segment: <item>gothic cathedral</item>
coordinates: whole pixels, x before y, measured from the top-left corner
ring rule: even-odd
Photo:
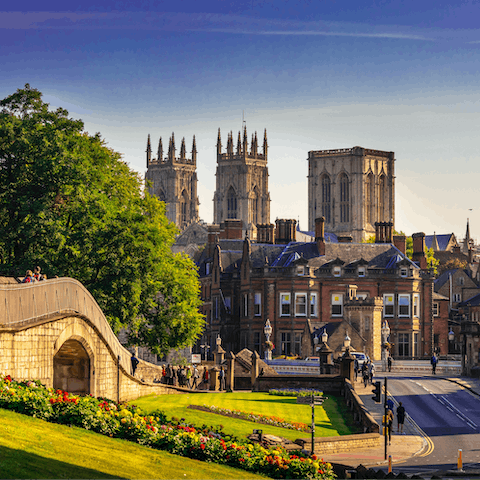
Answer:
[[[150,135],[148,135],[146,157],[147,171],[144,179],[151,184],[148,187],[149,193],[155,195],[162,201],[166,203],[166,215],[169,220],[177,225],[180,230],[184,230],[188,225],[199,220],[199,202],[197,194],[197,183],[196,162],[197,156],[195,135],[193,139],[191,158],[187,158],[185,143],[185,137],[182,141],[179,156],[176,158],[176,151],[174,134],[172,133],[169,143],[168,155],[164,158],[163,152],[162,139],[159,140],[157,158],[151,159],[151,150]]]
[[[375,222],[390,222],[394,225],[394,188],[395,184],[394,169],[394,153],[357,147],[343,149],[312,151],[308,153],[308,208],[309,230],[315,230],[315,219],[322,216],[325,218],[325,231],[334,233],[338,236],[351,236],[354,242],[359,242],[375,235]]]
[[[216,189],[214,196],[214,224],[220,224],[226,219],[237,219],[242,220],[242,229],[247,230],[250,238],[256,239],[256,225],[270,223],[270,198],[268,187],[267,149],[268,150],[266,130],[264,134],[263,147],[263,153],[259,153],[257,133],[253,133],[249,152],[246,126],[243,127],[243,137],[239,131],[236,148],[234,148],[233,134],[230,132],[227,139],[226,152],[222,154],[222,148],[220,128],[218,132],[217,150]]]

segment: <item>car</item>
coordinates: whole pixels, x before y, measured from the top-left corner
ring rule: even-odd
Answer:
[[[319,358],[318,356],[314,356],[312,357],[307,357],[306,356],[305,361],[319,362]]]
[[[369,359],[368,355],[362,352],[350,352],[351,356],[355,357],[358,361],[360,364],[364,362],[369,360]]]

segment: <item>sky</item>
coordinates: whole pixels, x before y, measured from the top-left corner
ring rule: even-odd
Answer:
[[[308,227],[307,192],[308,151],[358,146],[395,152],[396,228],[410,234],[422,231],[428,234],[455,233],[460,241],[464,236],[468,217],[473,238],[480,234],[480,206],[477,202],[480,168],[480,148],[476,145],[480,124],[480,28],[480,1],[369,0],[365,1],[296,0],[110,1],[87,0],[71,3],[48,0],[32,2],[19,1],[0,7],[0,98],[5,98],[27,83],[41,91],[51,107],[65,107],[73,118],[82,118],[89,133],[100,132],[110,148],[120,152],[132,168],[144,176],[147,135],[151,135],[154,154],[160,137],[165,148],[173,131],[178,149],[183,136],[190,152],[193,134],[197,142],[197,169],[201,219],[213,222],[217,134],[220,127],[224,149],[229,131],[236,137],[245,119],[249,138],[256,130],[262,139],[267,128],[269,181],[272,223],[277,218],[296,218],[305,231]]]

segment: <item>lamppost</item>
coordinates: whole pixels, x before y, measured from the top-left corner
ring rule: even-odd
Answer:
[[[204,349],[205,363],[207,360],[207,355],[208,351],[210,348],[211,347],[207,344],[202,344],[201,343],[200,348]]]
[[[448,334],[448,338],[449,344],[448,352],[446,353],[449,353],[454,350],[453,349],[452,344],[455,338],[455,335],[452,329],[451,328]]]
[[[273,345],[271,341],[270,342],[270,337],[272,333],[272,328],[269,319],[267,319],[264,328],[264,332],[266,339],[265,346],[266,344],[266,350],[264,354],[265,360],[272,360],[272,347]]]
[[[349,351],[351,343],[351,339],[348,335],[348,332],[346,332],[346,335],[344,339],[345,354],[348,355],[349,355],[350,352]]]
[[[387,320],[384,320],[383,325],[382,323],[381,334],[382,343],[381,350],[381,354],[383,369],[386,373],[387,369],[387,362],[388,350],[386,347],[390,333],[390,329]]]
[[[317,335],[316,334],[314,338],[314,342],[315,348],[314,346],[315,354],[319,355],[319,373],[322,374],[322,366],[321,357],[319,353],[319,349],[320,349],[318,346],[319,340]]]

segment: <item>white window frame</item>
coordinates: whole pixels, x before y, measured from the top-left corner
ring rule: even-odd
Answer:
[[[260,292],[256,292],[255,294],[254,292],[254,316],[259,317],[257,316],[261,316],[262,300],[262,295]]]
[[[413,317],[418,318],[420,318],[420,294],[416,293],[414,294],[413,295]]]
[[[307,314],[307,293],[305,292],[297,292],[299,293],[295,293],[295,316],[298,317],[305,317]]]
[[[335,277],[340,277],[341,275],[341,267],[339,266],[334,266],[332,270],[332,275]]]
[[[453,302],[460,303],[462,300],[462,294],[460,293],[454,293],[453,296]]]
[[[408,277],[408,268],[406,267],[401,267],[400,270],[400,276],[404,278]]]
[[[334,317],[342,317],[343,315],[343,294],[339,293],[333,293],[331,296],[331,316]],[[339,306],[340,307],[340,311],[334,313],[334,307],[338,307]]]
[[[383,316],[386,318],[394,317],[395,313],[395,296],[392,292],[391,294],[384,294],[383,297]]]
[[[318,316],[317,309],[317,293],[310,293],[310,297],[309,312],[311,317],[316,317]]]
[[[411,298],[410,294],[398,294],[398,317],[401,318],[410,318],[411,314]],[[405,305],[406,306],[408,307],[408,311],[403,313],[400,312],[405,309]]]
[[[439,315],[439,303],[437,302],[433,302],[432,305],[432,313],[434,317],[438,317]]]
[[[305,266],[303,265],[298,265],[296,268],[297,275],[300,276],[304,276],[305,274]]]
[[[283,317],[289,317],[291,314],[291,293],[287,292],[281,292],[280,295],[280,316]],[[284,313],[284,305],[286,310],[287,309],[288,309],[288,313]]]
[[[362,278],[366,276],[366,268],[364,267],[358,267],[358,277],[361,277]]]

